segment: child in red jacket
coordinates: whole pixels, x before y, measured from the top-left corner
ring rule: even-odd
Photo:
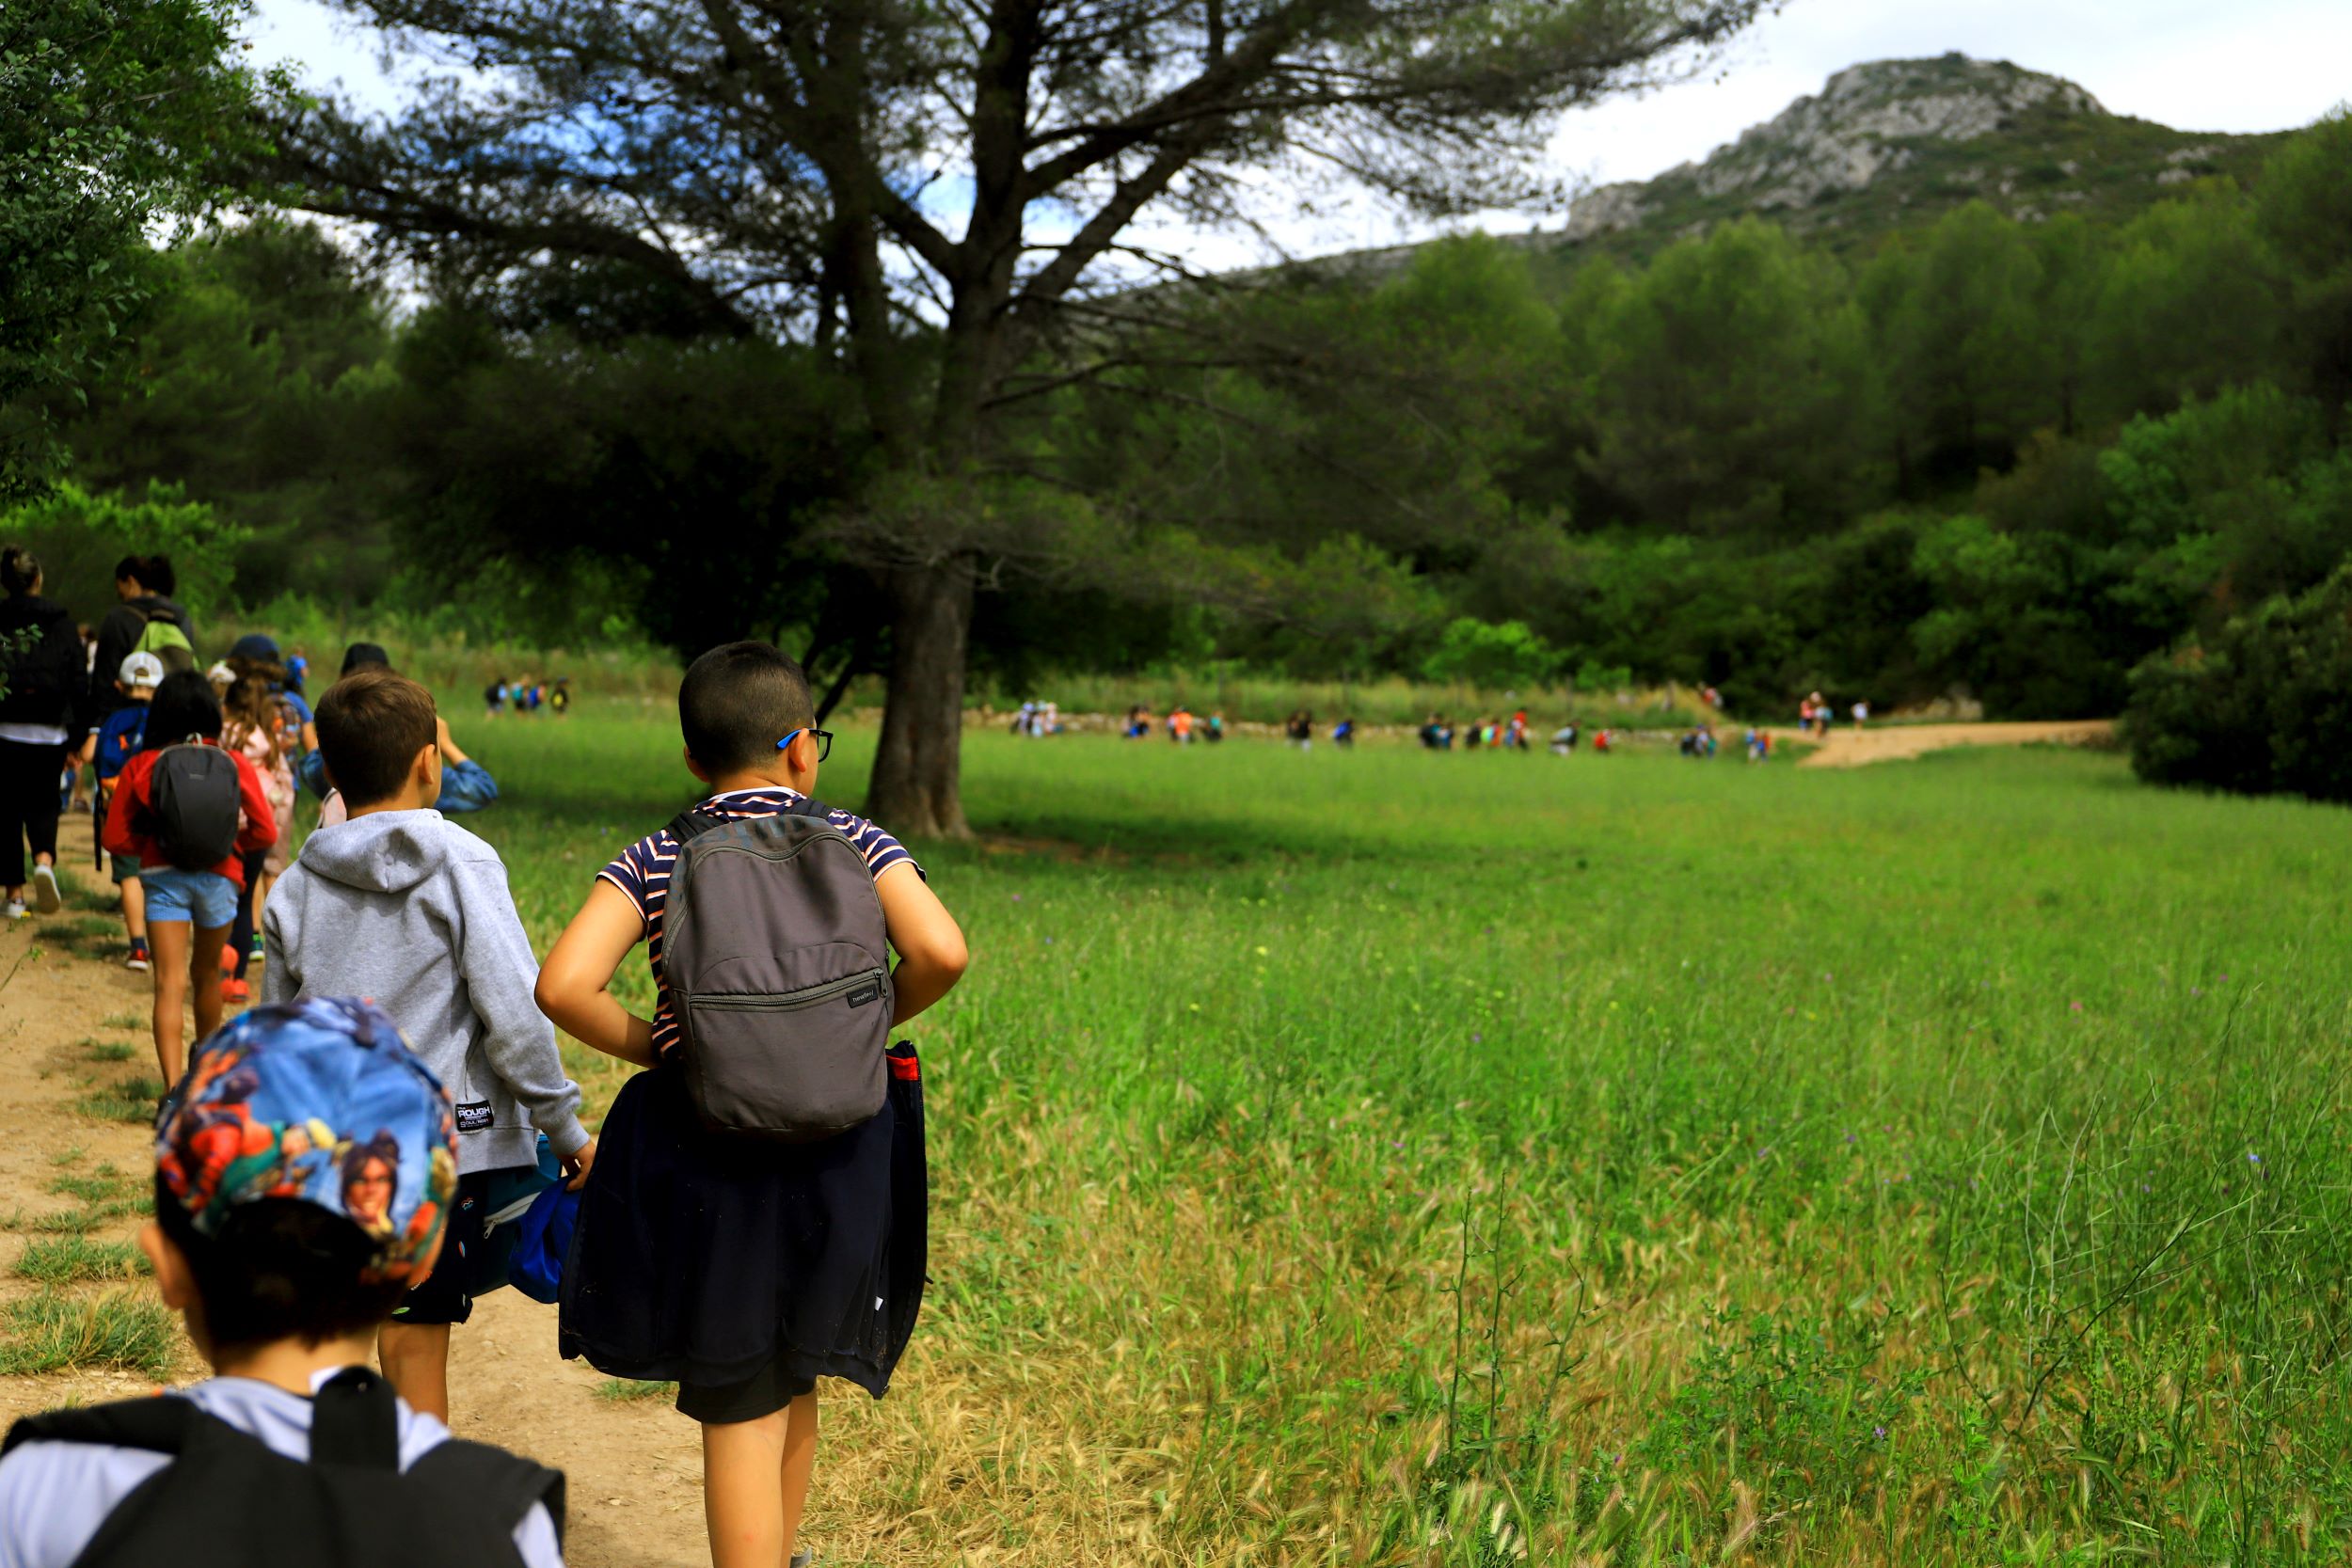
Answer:
[[[164,749],[185,742],[216,747],[223,724],[221,710],[204,676],[191,670],[166,675],[150,705],[141,750],[121,768],[102,837],[108,851],[138,862],[153,959],[153,1033],[164,1083],[175,1085],[185,1069],[182,1012],[192,983],[198,1037],[210,1037],[223,1022],[222,974],[216,957],[234,920],[244,879],[243,856],[268,848],[278,838],[277,823],[259,770],[236,752],[222,752],[235,766],[241,819],[231,850],[211,869],[188,870],[174,865],[160,838],[152,797],[155,767]]]

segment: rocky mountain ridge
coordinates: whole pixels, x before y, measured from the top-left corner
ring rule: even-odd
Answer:
[[[1840,252],[1866,249],[1897,230],[1923,225],[1967,200],[1985,199],[2024,222],[2072,210],[2096,221],[2122,221],[2197,177],[2224,174],[2249,181],[2279,136],[2185,132],[2109,112],[2090,91],[2064,78],[1953,53],[1934,58],[1871,61],[1836,72],[1818,95],[1804,97],[1698,162],[1683,164],[1646,181],[1599,186],[1576,197],[1563,221],[1502,238],[1540,255],[1571,257],[1599,251],[1637,257],[1740,215],[1764,215]],[[1418,246],[1405,245],[1328,258],[1311,264],[1339,276],[1375,278],[1405,265]]]
[[[1574,242],[1639,225],[1655,206],[1661,187],[1689,186],[1704,198],[1738,198],[1746,211],[1766,214],[1808,207],[1842,193],[1858,191],[1916,161],[1919,142],[1959,143],[2016,130],[2029,110],[2057,118],[2110,116],[2092,95],[2075,84],[2003,62],[1981,62],[1952,54],[1936,60],[1892,60],[1857,65],[1832,75],[1821,95],[1800,98],[1774,119],[1749,130],[1701,163],[1680,165],[1649,182],[1601,186],[1575,202],[1562,238]]]

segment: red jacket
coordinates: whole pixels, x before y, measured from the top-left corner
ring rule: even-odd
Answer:
[[[151,832],[152,771],[161,750],[144,750],[131,756],[116,779],[102,844],[111,853],[136,858],[142,868],[168,866],[169,859]],[[238,768],[242,824],[231,854],[211,869],[230,879],[240,890],[246,885],[242,855],[269,849],[278,840],[278,826],[259,772],[241,753],[229,752]]]

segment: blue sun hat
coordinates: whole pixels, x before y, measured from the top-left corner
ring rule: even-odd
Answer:
[[[368,1277],[389,1281],[421,1276],[445,1227],[457,1181],[455,1129],[450,1101],[435,1075],[405,1045],[389,1016],[370,1002],[327,998],[252,1008],[200,1043],[159,1121],[155,1148],[164,1197],[179,1203],[198,1234],[214,1235],[233,1208],[263,1198],[299,1198],[348,1219],[377,1243]]]

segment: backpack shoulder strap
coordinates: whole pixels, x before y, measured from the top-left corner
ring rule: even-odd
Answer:
[[[362,1367],[351,1367],[322,1385],[313,1399],[310,1454],[313,1464],[339,1465],[391,1473],[399,1469],[398,1408],[390,1384],[377,1372]]]
[[[682,847],[692,839],[723,825],[727,819],[713,814],[704,813],[698,806],[689,808],[673,818],[665,830]]]
[[[473,1510],[497,1522],[510,1534],[537,1504],[546,1506],[561,1546],[565,1528],[565,1479],[563,1473],[495,1447],[452,1437],[428,1451],[405,1473],[405,1481],[422,1493],[421,1500],[429,1517],[463,1517],[458,1509]]]
[[[27,1442],[62,1442],[133,1449],[177,1455],[205,1415],[192,1401],[166,1396],[151,1396],[84,1408],[60,1410],[18,1419],[10,1428],[0,1452],[8,1452]]]
[[[782,815],[799,816],[819,820],[829,820],[832,809],[827,805],[810,797],[797,795],[794,800],[787,805]]]

